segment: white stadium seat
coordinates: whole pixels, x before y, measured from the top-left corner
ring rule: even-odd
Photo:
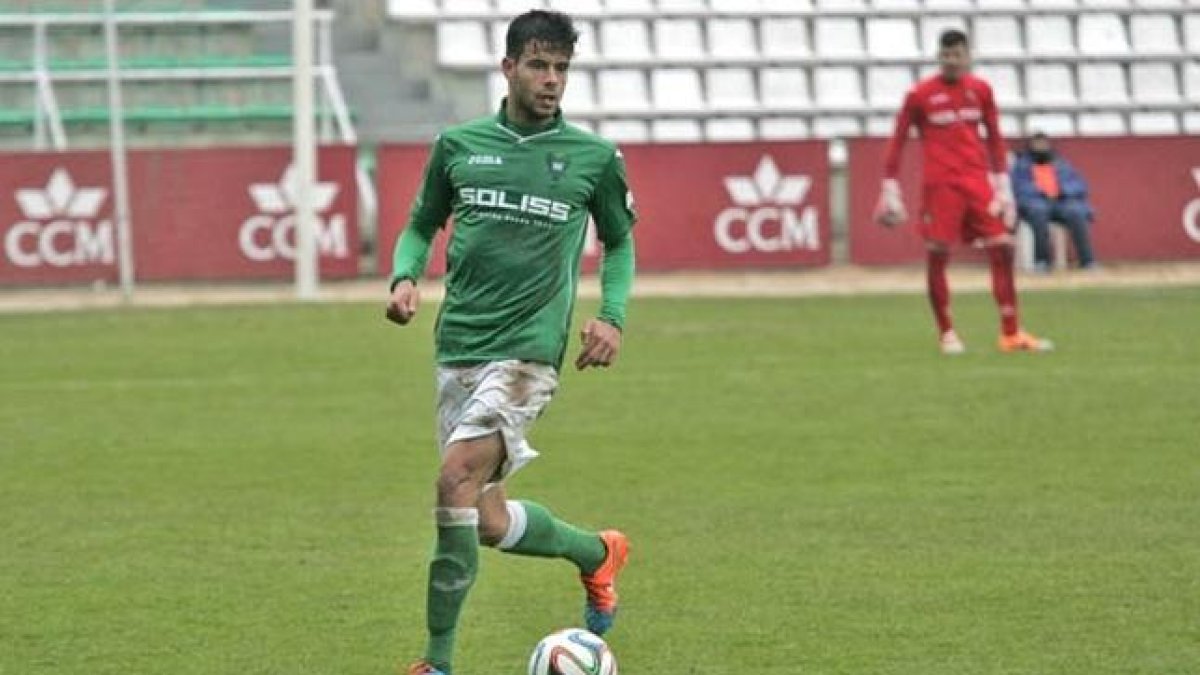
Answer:
[[[758,52],[753,23],[747,18],[712,18],[707,21],[708,52],[713,61],[722,62],[751,60],[757,58]]]
[[[1184,86],[1187,99],[1194,103],[1200,104],[1200,63],[1194,61],[1190,61],[1184,64]]]
[[[763,56],[769,60],[780,59],[803,58],[811,55],[807,21],[799,18],[764,18],[761,22]]]
[[[905,96],[913,84],[913,74],[911,68],[904,66],[871,66],[867,72],[867,95],[869,104],[873,107],[882,108],[899,109],[903,102]]]
[[[1041,10],[1070,9],[1078,7],[1076,0],[1028,0],[1030,8]]]
[[[1183,115],[1183,129],[1184,133],[1195,135],[1200,135],[1200,112],[1185,112]]]
[[[593,73],[580,69],[570,72],[561,104],[566,114],[584,114],[592,112],[596,107],[596,97]]]
[[[438,62],[446,66],[481,66],[491,64],[493,60],[490,51],[490,42],[486,32],[486,24],[481,21],[439,21],[437,25],[437,40]]]
[[[1024,55],[1024,50],[1020,36],[1020,28],[1016,18],[1009,16],[979,16],[974,21],[974,33],[978,54],[982,57],[1014,57]]]
[[[703,141],[703,135],[699,121],[692,119],[656,119],[651,122],[651,137],[654,142],[665,143],[691,143]]]
[[[858,136],[862,134],[862,124],[858,118],[846,116],[821,116],[813,121],[813,135],[818,138],[842,138]]]
[[[594,16],[602,14],[604,9],[600,0],[548,0],[547,4],[549,8],[567,13],[573,16]]]
[[[1129,98],[1124,67],[1118,63],[1080,64],[1078,71],[1080,99],[1083,104],[1096,106],[1113,105],[1122,105],[1129,102]]]
[[[719,142],[735,142],[755,140],[756,132],[753,120],[746,118],[716,118],[705,121],[705,137],[708,141]]]
[[[895,121],[893,117],[881,116],[874,116],[867,119],[865,133],[866,136],[883,137],[889,137],[893,134],[894,130]]]
[[[828,109],[849,110],[865,108],[866,104],[863,92],[861,78],[858,69],[851,67],[832,66],[815,68],[814,85],[816,100],[819,107]]]
[[[605,0],[605,10],[610,14],[640,14],[651,15],[655,13],[655,8],[654,3],[650,0]]]
[[[812,99],[810,95],[808,72],[800,68],[765,68],[760,71],[760,99],[766,109],[779,111],[808,109],[812,107]]]
[[[754,72],[747,68],[716,68],[706,71],[705,77],[708,106],[714,110],[751,110],[758,106],[754,77]]]
[[[1079,17],[1079,52],[1086,55],[1123,55],[1129,53],[1130,49],[1129,41],[1121,17],[1115,14],[1084,14]]]
[[[707,54],[702,35],[700,22],[695,19],[659,19],[654,21],[654,41],[657,57],[661,59],[701,61],[706,58]]]
[[[920,20],[921,31],[920,46],[923,55],[930,55],[935,54],[939,39],[942,33],[950,29],[956,29],[968,32],[968,27],[965,19],[960,16],[937,15],[923,16]]]
[[[490,110],[494,112],[499,109],[501,101],[507,96],[508,90],[508,81],[498,69],[488,74],[488,83]]]
[[[887,11],[915,11],[921,9],[921,4],[919,0],[871,0],[871,7],[876,10]]]
[[[1021,104],[1024,100],[1019,76],[1016,67],[1011,65],[985,65],[974,68],[975,74],[987,81],[991,86],[998,106],[1003,110],[1007,106]]]
[[[657,5],[659,12],[664,14],[679,13],[689,13],[702,14],[708,10],[708,6],[705,0],[657,0]]]
[[[1183,6],[1185,4],[1185,0],[1134,0],[1134,4],[1139,7],[1146,8],[1174,8]]]
[[[872,18],[867,20],[866,28],[868,52],[873,59],[890,60],[898,59],[905,60],[917,59],[921,53],[918,43],[916,25],[913,20],[906,18]]]
[[[1126,134],[1127,130],[1123,116],[1118,113],[1084,113],[1079,115],[1077,127],[1079,134],[1093,136],[1113,136]]]
[[[1076,50],[1074,36],[1068,17],[1059,15],[1051,16],[1029,16],[1026,21],[1026,41],[1030,54],[1041,56],[1064,56],[1074,54]]]
[[[595,128],[594,123],[588,120],[571,120],[569,124],[589,133],[595,133]]]
[[[595,24],[589,21],[576,20],[575,24],[579,35],[572,61],[582,64],[590,64],[599,62],[600,58],[598,50],[599,38]]]
[[[758,0],[758,4],[763,12],[777,14],[801,12],[807,12],[812,10],[814,6],[812,0]]]
[[[649,33],[646,22],[639,19],[609,19],[600,22],[600,51],[604,60],[610,62],[648,62],[652,60]]]
[[[1053,137],[1074,135],[1075,131],[1074,121],[1071,115],[1066,113],[1044,113],[1042,114],[1032,114],[1026,117],[1025,124],[1028,134],[1039,132],[1045,133]]]
[[[865,0],[816,0],[815,8],[819,11],[824,12],[853,11],[862,11],[868,9]]]
[[[1082,6],[1088,8],[1103,8],[1120,9],[1127,8],[1131,5],[1131,0],[1082,0]]]
[[[1013,115],[1001,115],[999,121],[1002,136],[1005,138],[1017,138],[1021,136],[1022,130],[1019,119]]]
[[[440,15],[436,0],[388,0],[387,8],[388,16],[394,18],[402,20],[411,19],[432,19]]]
[[[1200,12],[1189,12],[1184,17],[1185,49],[1190,54],[1195,54],[1200,53]]]
[[[786,140],[805,139],[810,137],[810,132],[808,122],[800,118],[764,118],[759,121],[759,136],[764,140]]]
[[[1130,125],[1132,133],[1136,135],[1173,135],[1179,133],[1178,117],[1173,113],[1167,112],[1149,112],[1147,113],[1136,113],[1131,116]]]
[[[1151,104],[1171,104],[1178,103],[1182,100],[1177,72],[1173,64],[1167,63],[1136,63],[1131,66],[1130,77],[1132,84],[1134,102],[1142,105]]]
[[[703,110],[705,107],[699,73],[693,68],[665,68],[654,70],[651,77],[651,87],[655,110],[669,112],[690,112]]]
[[[865,58],[865,53],[859,21],[853,18],[833,17],[816,18],[814,30],[817,56],[822,59],[835,58]]]
[[[649,141],[650,137],[646,122],[642,120],[602,120],[599,126],[599,135],[616,143],[645,143]]]
[[[644,74],[641,70],[631,69],[608,69],[598,72],[597,89],[602,110],[613,112],[649,112],[649,97]]]
[[[1167,14],[1132,15],[1130,29],[1132,46],[1135,53],[1142,54],[1171,55],[1178,54],[1181,50],[1179,35],[1174,17]]]
[[[490,25],[491,55],[493,62],[497,62],[506,55],[507,47],[506,42],[508,22],[503,19],[498,21],[493,21]]]
[[[442,4],[442,14],[448,16],[461,16],[484,17],[489,16],[493,11],[493,7],[490,0],[444,0]]]
[[[1064,64],[1033,64],[1026,68],[1025,77],[1028,102],[1036,106],[1069,106],[1075,104],[1077,99],[1071,73],[1070,67]]]
[[[508,19],[524,13],[533,9],[546,9],[545,0],[496,0],[496,13],[507,20]]]
[[[929,10],[973,10],[975,6],[972,0],[925,0],[925,8]]]

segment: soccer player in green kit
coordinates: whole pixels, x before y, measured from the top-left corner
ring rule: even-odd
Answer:
[[[503,480],[538,454],[526,442],[526,431],[554,395],[567,344],[589,214],[594,218],[604,253],[601,270],[602,302],[598,317],[587,321],[582,330],[582,348],[574,363],[578,369],[610,366],[617,358],[634,270],[633,207],[622,158],[614,144],[563,122],[560,104],[577,35],[570,18],[559,12],[529,11],[509,24],[502,68],[510,89],[498,113],[445,130],[435,141],[407,227],[396,244],[387,317],[404,326],[418,308],[417,281],[425,270],[432,239],[451,214],[455,223],[448,249],[446,295],[436,324],[439,436],[442,462],[436,486],[436,544],[429,570],[427,597],[428,642],[424,656],[408,668],[407,675],[450,675],[458,615],[476,575],[480,543],[512,554],[566,559],[578,567],[586,595],[584,623],[599,635],[611,628],[617,607],[616,578],[628,556],[627,538],[619,531],[590,532],[561,521],[539,503],[507,500]]]

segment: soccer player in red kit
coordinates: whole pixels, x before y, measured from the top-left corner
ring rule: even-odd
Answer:
[[[998,343],[1000,351],[1049,351],[1053,344],[1020,329],[1014,279],[1013,228],[1017,215],[1007,171],[1006,147],[999,129],[998,112],[990,85],[970,73],[971,57],[968,38],[962,31],[949,30],[940,35],[938,57],[940,73],[917,83],[909,92],[897,116],[894,134],[887,152],[880,198],[875,213],[876,221],[890,228],[908,221],[897,176],[902,151],[912,125],[920,132],[924,160],[923,197],[920,231],[926,242],[928,293],[938,327],[941,350],[948,355],[962,353],[966,348],[954,329],[950,309],[950,294],[946,274],[950,247],[956,242],[981,243],[989,255],[993,292],[1001,314],[1001,335]],[[987,132],[986,146],[980,134],[981,123]]]

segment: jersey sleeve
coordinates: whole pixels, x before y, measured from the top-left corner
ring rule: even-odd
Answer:
[[[393,254],[392,284],[406,278],[415,280],[424,275],[432,242],[437,232],[445,223],[451,212],[453,191],[447,171],[447,153],[444,137],[439,136],[433,145],[424,172],[422,182],[412,207],[407,225],[396,242]]]
[[[603,256],[601,264],[601,289],[602,297],[599,319],[619,328],[623,328],[636,265],[632,229],[637,220],[632,194],[627,181],[623,157],[619,150],[615,150],[603,172],[589,205],[589,210],[596,224],[597,235],[603,247]]]
[[[919,117],[919,108],[915,89],[908,92],[900,110],[896,115],[894,130],[886,151],[884,167],[885,178],[897,178],[899,171],[902,151],[908,139],[910,129]]]
[[[1007,172],[1008,161],[1007,156],[1007,147],[1000,129],[998,108],[996,104],[993,89],[985,82],[982,87],[982,118],[988,136],[987,140],[993,173],[1003,173]]]

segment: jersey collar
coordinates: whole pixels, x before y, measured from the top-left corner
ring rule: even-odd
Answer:
[[[544,125],[533,127],[519,125],[508,119],[506,110],[507,98],[503,98],[496,116],[496,126],[511,136],[519,143],[523,143],[559,133],[564,125],[561,108],[557,110],[551,121]]]

